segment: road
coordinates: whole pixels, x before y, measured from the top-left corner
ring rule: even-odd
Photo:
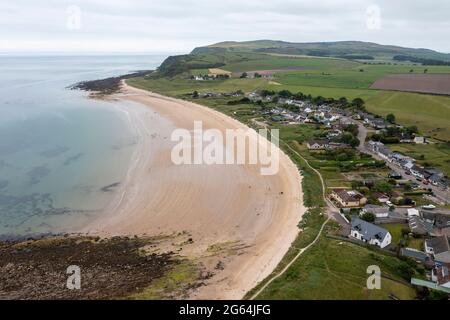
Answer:
[[[405,170],[400,166],[394,163],[387,162],[376,154],[370,151],[365,143],[368,133],[368,129],[359,121],[354,120],[349,118],[344,118],[347,120],[357,125],[359,129],[358,132],[358,138],[360,142],[358,149],[361,153],[365,153],[370,155],[377,160],[384,161],[389,168],[398,173],[402,175],[402,179],[412,182],[417,183],[423,188],[432,190],[437,201],[443,204],[449,204],[450,198],[450,192],[442,189],[442,188],[430,184],[426,185],[421,181],[419,182],[410,175],[405,174]]]

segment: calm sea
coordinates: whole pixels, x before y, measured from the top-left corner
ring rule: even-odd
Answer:
[[[115,187],[125,176],[138,138],[127,120],[126,114],[122,112],[111,103],[88,99],[86,93],[65,89],[70,85],[80,81],[103,78],[128,73],[132,71],[157,68],[165,56],[134,56],[15,56],[0,56],[0,236],[56,232],[80,226],[101,210],[114,195]]]

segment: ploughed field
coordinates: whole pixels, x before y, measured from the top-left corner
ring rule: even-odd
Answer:
[[[388,75],[374,82],[371,88],[374,89],[402,91],[425,93],[448,95],[450,95],[450,74],[395,74],[391,75]]]

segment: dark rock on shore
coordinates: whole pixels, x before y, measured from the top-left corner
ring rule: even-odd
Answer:
[[[35,240],[0,242],[0,300],[5,299],[104,299],[123,298],[142,291],[151,284],[154,280],[164,276],[172,267],[180,263],[172,254],[148,254],[143,248],[152,244],[152,239],[115,237],[111,239],[101,239],[97,237],[87,237],[63,236],[61,237],[52,237]],[[71,265],[79,266],[81,273],[81,290],[68,290],[67,285],[68,276],[67,269]]]
[[[123,80],[136,77],[146,76],[154,72],[149,70],[145,70],[143,71],[139,71],[129,74],[121,76],[108,78],[104,79],[80,82],[68,88],[75,90],[80,90],[92,92],[105,95],[115,93],[119,91],[121,82]]]

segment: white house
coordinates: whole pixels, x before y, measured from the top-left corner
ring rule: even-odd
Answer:
[[[425,137],[417,136],[414,139],[414,143],[419,144],[425,144],[426,142],[426,141]]]
[[[392,236],[387,230],[375,225],[355,217],[353,217],[351,223],[351,230],[350,237],[364,242],[373,245],[379,246],[380,248],[384,248],[390,244],[392,240]]]
[[[413,208],[407,210],[408,216],[409,218],[414,217],[420,217],[420,214],[418,210],[416,209],[411,209]]]

